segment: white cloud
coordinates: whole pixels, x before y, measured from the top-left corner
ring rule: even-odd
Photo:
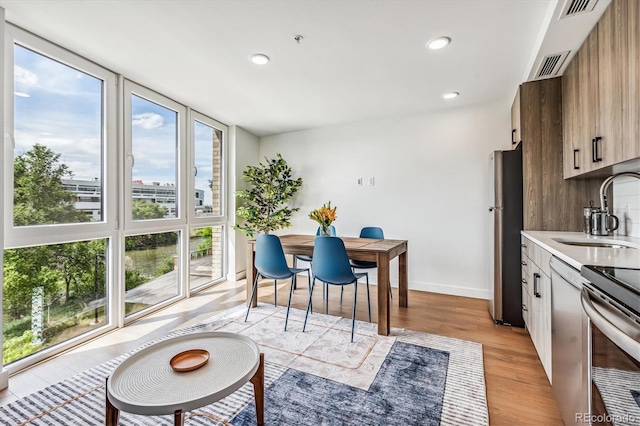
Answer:
[[[38,76],[34,73],[22,67],[15,65],[14,68],[14,78],[16,83],[23,84],[29,87],[37,86],[38,80]]]
[[[164,125],[164,120],[162,116],[158,114],[154,113],[143,113],[139,114],[132,115],[132,126],[138,126],[143,129],[153,129],[158,128]]]

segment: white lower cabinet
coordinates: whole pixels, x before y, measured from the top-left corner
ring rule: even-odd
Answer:
[[[522,259],[523,263],[522,274],[523,295],[522,300],[525,323],[550,383],[552,382],[551,369],[551,284],[549,262],[551,254],[542,248],[523,236],[522,241]]]

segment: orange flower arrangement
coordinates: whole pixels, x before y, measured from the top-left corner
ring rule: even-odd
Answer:
[[[331,208],[331,203],[330,201],[326,204],[324,204],[320,209],[316,209],[309,213],[309,218],[319,223],[321,230],[321,235],[329,236],[329,228],[332,222],[337,219],[336,212],[336,207]]]

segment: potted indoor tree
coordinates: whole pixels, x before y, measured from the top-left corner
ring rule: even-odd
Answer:
[[[248,166],[243,173],[244,180],[248,182],[250,187],[243,191],[236,191],[236,196],[245,201],[236,211],[237,216],[244,219],[243,223],[232,227],[242,232],[251,238],[260,233],[266,234],[279,229],[287,228],[292,226],[290,220],[293,212],[297,212],[300,208],[290,208],[288,204],[292,198],[298,191],[303,183],[301,178],[293,179],[292,170],[278,152],[276,159],[269,159],[265,157],[266,162],[255,166]]]

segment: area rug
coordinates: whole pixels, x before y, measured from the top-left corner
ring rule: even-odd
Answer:
[[[350,342],[351,320],[343,318],[315,313],[310,316],[306,331],[302,333],[304,311],[291,309],[288,332],[283,332],[285,309],[263,304],[251,310],[248,322],[244,322],[245,308],[234,308],[191,327],[172,333],[164,338],[150,342],[138,349],[0,408],[0,425],[99,425],[104,423],[105,380],[117,365],[136,351],[170,337],[204,331],[228,331],[243,334],[256,341],[265,355],[265,425],[488,425],[482,349],[480,344],[446,337],[393,328],[390,336],[378,336],[376,324],[357,321],[354,342]],[[248,383],[237,392],[218,402],[187,413],[185,425],[256,425],[252,386]],[[173,425],[173,416],[142,416],[121,412],[120,425]]]

